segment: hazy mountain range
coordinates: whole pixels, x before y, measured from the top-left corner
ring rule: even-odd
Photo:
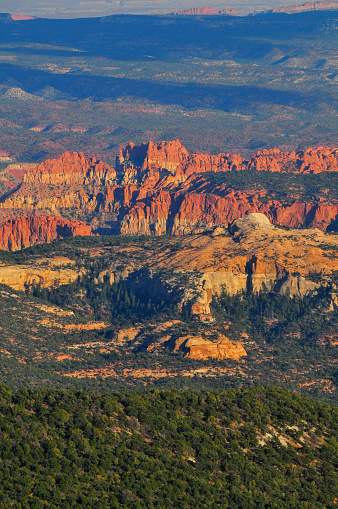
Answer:
[[[24,0],[16,0],[13,2],[9,0],[3,0],[1,3],[1,12],[20,13],[51,18],[69,18],[101,16],[117,14],[155,14],[168,13],[185,9],[189,9],[201,5],[193,0],[185,0],[181,1],[175,0],[94,0],[87,1],[55,0],[53,3],[48,0],[33,0],[28,3]],[[237,14],[242,15],[281,7],[294,5],[294,0],[217,0],[206,4],[216,10],[236,8]]]

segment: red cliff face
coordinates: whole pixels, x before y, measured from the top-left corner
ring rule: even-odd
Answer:
[[[144,143],[140,146],[136,146],[130,142],[125,149],[121,150],[116,161],[116,172],[124,174],[124,182],[129,183],[143,180],[147,172],[154,169],[159,179],[159,172],[164,169],[173,174],[175,174],[178,165],[184,161],[189,157],[189,153],[183,145],[177,140],[166,142],[155,143],[151,141]]]
[[[85,236],[92,235],[90,227],[80,221],[68,221],[60,217],[36,216],[34,217],[26,217],[15,219],[10,219],[0,227],[0,249],[5,250],[13,251],[28,247],[37,244],[49,242],[59,239],[81,235]]]
[[[221,171],[240,170],[246,168],[245,163],[246,163],[239,155],[235,154],[231,155],[227,154],[210,155],[198,153],[191,155],[177,167],[176,176],[179,180],[184,180],[191,175],[198,173],[210,172],[211,171],[216,172]],[[183,179],[179,178],[183,176]]]
[[[302,201],[292,196],[292,189],[288,201],[269,200],[265,189],[241,191],[223,184],[217,184],[205,176],[206,172],[222,172],[252,170],[278,172],[307,173],[332,172],[338,171],[338,149],[319,148],[296,152],[283,152],[277,149],[260,151],[248,161],[237,154],[223,154],[211,155],[199,153],[190,154],[178,139],[170,142],[157,143],[150,141],[139,146],[129,143],[118,155],[115,170],[105,163],[94,158],[87,158],[81,153],[64,153],[59,158],[46,161],[29,170],[24,176],[24,180],[20,187],[7,194],[0,202],[0,219],[3,223],[10,217],[50,216],[79,218],[91,225],[92,230],[105,233],[160,235],[167,234],[181,235],[193,232],[201,232],[217,226],[226,226],[234,220],[253,212],[263,213],[274,223],[294,227],[318,227],[324,230],[338,220],[338,204],[321,197]],[[20,243],[17,237],[10,240],[12,246],[29,245],[29,235]],[[51,237],[47,233],[40,238],[53,239],[58,237],[55,232]],[[8,232],[3,244],[8,247]]]
[[[183,235],[193,233],[199,233],[211,229],[215,226],[226,226],[233,221],[250,213],[257,212],[265,214],[272,223],[297,228],[305,227],[310,228],[319,228],[324,230],[338,218],[338,205],[329,205],[324,203],[295,201],[291,204],[283,204],[275,200],[270,200],[266,203],[262,203],[256,193],[236,192],[230,189],[226,189],[223,197],[216,194],[203,192],[171,193],[162,191],[144,200],[136,201],[135,205],[131,206],[121,222],[121,233],[127,235],[139,234],[152,235],[168,234],[173,235]]]
[[[338,148],[333,149],[320,147],[316,149],[310,148],[304,151],[294,152],[283,152],[278,149],[266,150],[258,151],[256,156],[251,159],[248,164],[248,168],[257,170],[290,172],[299,173],[319,173],[325,171],[338,171]]]
[[[211,155],[199,153],[190,154],[178,140],[173,141],[156,143],[151,141],[140,146],[129,143],[125,149],[120,151],[116,164],[116,171],[123,174],[125,183],[130,183],[130,175],[134,176],[132,181],[142,183],[150,173],[156,174],[157,179],[165,177],[165,181],[179,183],[194,174],[212,171],[217,172],[221,171],[255,169],[259,171],[270,171],[304,173],[319,173],[323,171],[338,171],[338,148],[329,148],[319,147],[315,149],[311,148],[304,151],[283,152],[278,149],[274,149],[258,151],[256,155],[249,160],[245,160],[239,154],[223,154]],[[168,170],[174,178],[167,174],[160,174],[160,170]]]
[[[181,235],[193,232],[198,233],[217,225],[227,225],[234,220],[247,214],[253,212],[262,212],[268,214],[268,208],[253,198],[250,204],[248,197],[245,193],[233,193],[231,191],[223,197],[212,194],[189,193],[184,196],[180,206],[175,216],[171,232],[172,234]]]
[[[301,202],[296,200],[292,203],[282,204],[275,200],[263,204],[257,192],[240,192],[223,186],[214,188],[199,174],[207,172],[221,172],[250,169],[270,171],[302,173],[318,173],[322,171],[338,171],[338,149],[320,148],[288,153],[276,149],[259,151],[250,161],[245,160],[238,155],[223,154],[211,155],[198,153],[190,155],[177,139],[175,142],[158,144],[150,143],[137,147],[130,145],[121,153],[117,162],[117,168],[120,172],[131,166],[136,176],[138,171],[137,167],[141,168],[142,176],[137,178],[141,185],[134,192],[134,199],[128,200],[128,210],[121,223],[121,234],[161,234],[165,233],[178,235],[194,232],[199,232],[217,225],[226,225],[230,222],[251,212],[260,212],[265,214],[272,222],[294,227],[319,227],[324,230],[336,219],[338,212],[336,205],[315,202]],[[165,168],[166,163],[168,171],[161,174],[161,169]],[[160,189],[167,190],[166,194],[160,193]]]
[[[83,185],[88,184],[104,185],[115,184],[116,174],[115,170],[105,163],[94,158],[86,158],[82,152],[72,152],[74,153],[65,152],[59,158],[45,161],[36,166],[35,168],[27,172],[24,178],[24,183],[56,184],[68,184],[70,185],[79,183]]]

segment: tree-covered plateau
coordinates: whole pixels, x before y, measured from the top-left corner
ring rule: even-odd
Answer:
[[[338,492],[338,409],[311,401],[281,389],[263,388],[206,392],[151,391],[142,394],[135,392],[113,393],[40,389],[34,392],[24,389],[13,394],[7,386],[0,386],[0,508],[94,508],[214,508],[335,508]]]

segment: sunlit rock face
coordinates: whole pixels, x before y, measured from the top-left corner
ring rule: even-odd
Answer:
[[[144,235],[179,235],[194,234],[211,231],[216,227],[226,228],[236,220],[254,213],[264,215],[272,223],[296,228],[303,227],[326,229],[336,224],[338,217],[338,204],[324,197],[302,200],[292,188],[287,200],[280,201],[272,197],[263,188],[240,190],[223,183],[214,182],[209,175],[237,171],[256,172],[307,173],[336,172],[338,168],[338,150],[333,148],[319,148],[296,152],[283,152],[277,149],[259,151],[249,161],[236,154],[223,153],[215,155],[198,153],[190,154],[178,139],[168,142],[148,142],[138,146],[130,142],[117,156],[115,169],[96,158],[86,158],[82,152],[66,152],[56,159],[46,160],[25,172],[22,183],[11,190],[0,199],[0,225],[12,218],[39,216],[53,216],[86,223],[92,231],[101,234]],[[227,182],[222,176],[221,182]]]

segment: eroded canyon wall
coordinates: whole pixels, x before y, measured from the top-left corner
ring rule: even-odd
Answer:
[[[243,159],[240,155],[224,153],[216,155],[198,153],[190,154],[178,139],[170,142],[150,142],[137,146],[130,142],[118,155],[115,169],[95,158],[87,158],[81,153],[64,153],[59,158],[45,161],[27,171],[21,184],[0,199],[0,225],[11,219],[40,216],[57,217],[71,221],[82,221],[94,232],[101,234],[146,235],[181,235],[207,231],[218,225],[225,227],[234,220],[250,213],[263,213],[273,223],[291,227],[319,228],[325,230],[329,227],[334,229],[338,216],[338,203],[329,196],[325,198],[315,196],[303,198],[291,188],[284,200],[271,197],[264,188],[253,185],[244,189],[210,178],[213,174],[229,172],[246,171],[249,176],[251,171],[280,172],[281,176],[289,174],[313,174],[338,171],[338,149],[321,147],[298,152],[283,152],[278,149],[260,151],[250,160]],[[16,233],[9,243],[18,246],[29,245],[31,238],[35,243],[36,235],[33,230],[20,242]],[[55,239],[55,233],[41,233],[41,239]],[[74,232],[80,232],[82,227],[74,225]],[[2,242],[3,249],[8,243],[5,238]],[[11,223],[15,229],[17,223]]]

